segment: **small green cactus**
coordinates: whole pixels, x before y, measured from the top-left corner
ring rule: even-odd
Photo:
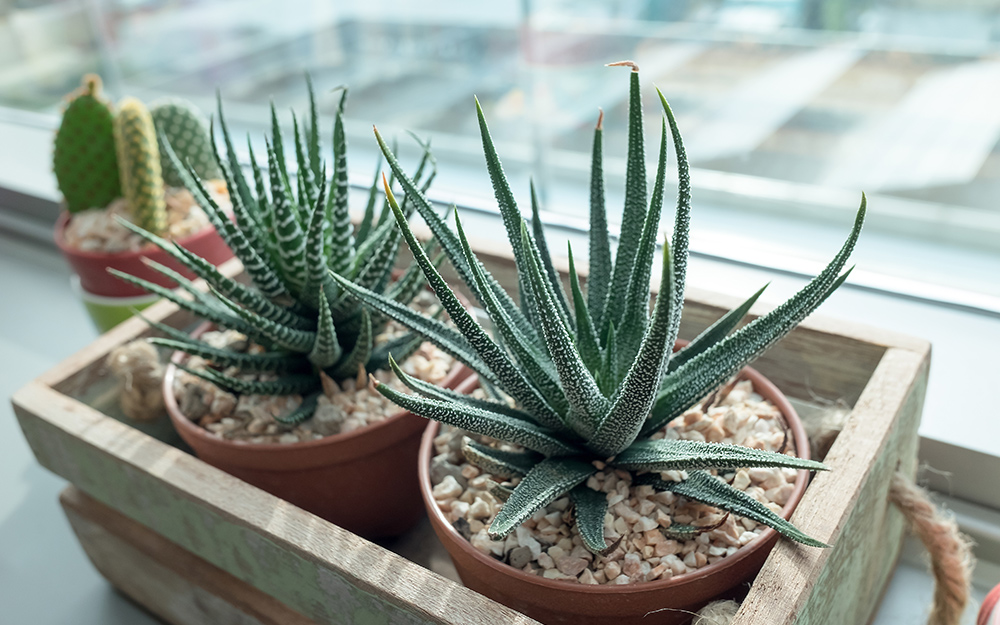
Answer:
[[[87,74],[82,81],[82,87],[74,94],[64,114],[55,139],[53,165],[59,188],[65,199],[67,209],[72,213],[92,208],[102,208],[121,195],[121,188],[114,136],[114,114],[111,104],[101,96],[101,79],[93,74]]]
[[[155,127],[151,114],[142,102],[134,98],[125,98],[120,104],[114,127],[122,187],[135,223],[147,231],[160,235],[166,231],[167,225],[166,207],[164,197],[164,187]]]
[[[191,102],[177,98],[169,98],[152,103],[150,111],[158,133],[165,137],[182,163],[189,163],[200,178],[205,180],[222,178],[221,173],[214,159],[207,119]],[[183,187],[182,175],[174,168],[161,142],[159,149],[164,181],[168,185],[174,187]]]

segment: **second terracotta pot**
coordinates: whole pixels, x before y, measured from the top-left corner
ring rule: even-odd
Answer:
[[[109,267],[171,289],[176,286],[173,281],[146,265],[143,259],[148,258],[172,269],[193,280],[194,275],[160,248],[150,244],[139,250],[114,253],[86,251],[70,247],[65,241],[65,231],[71,215],[63,210],[56,223],[54,234],[54,240],[80,280],[83,290],[94,295],[106,297],[137,297],[149,294],[143,288],[124,281],[108,273]],[[214,228],[208,227],[195,234],[177,241],[178,244],[215,265],[219,265],[232,258],[234,254]]]
[[[176,367],[170,365],[163,382],[165,404],[174,427],[201,460],[350,531],[369,539],[397,536],[414,526],[424,514],[415,468],[422,434],[427,421],[404,410],[382,421],[354,431],[317,440],[288,444],[259,444],[235,442],[212,435],[180,412],[173,390]],[[470,371],[457,362],[441,385],[452,389],[470,375]]]
[[[753,581],[779,536],[772,528],[766,528],[759,537],[730,556],[695,571],[665,580],[626,585],[587,585],[547,579],[518,570],[477,550],[453,528],[436,504],[432,494],[429,469],[440,424],[432,421],[424,433],[420,451],[420,488],[434,531],[449,553],[464,584],[471,589],[527,615],[547,625],[677,625],[690,622],[693,613],[714,599],[737,596],[745,584]],[[802,424],[788,400],[771,382],[753,369],[745,368],[739,378],[752,380],[756,392],[773,403],[781,412],[792,434],[800,457],[809,458],[808,440]],[[788,520],[807,487],[808,472],[803,470],[798,472],[794,490],[781,513]],[[479,381],[472,376],[459,386],[458,390],[469,394]]]

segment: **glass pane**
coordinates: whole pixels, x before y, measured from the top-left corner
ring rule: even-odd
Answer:
[[[54,112],[85,71],[99,72],[113,96],[186,96],[211,111],[216,88],[222,92],[229,117],[242,125],[264,127],[267,103],[273,99],[288,124],[287,108],[305,109],[304,71],[312,73],[326,116],[336,109],[335,86],[349,84],[348,126],[353,152],[374,152],[371,123],[406,142],[405,129],[432,137],[442,173],[436,188],[445,193],[491,198],[482,159],[472,94],[479,97],[516,190],[524,198],[529,172],[536,177],[548,210],[574,217],[585,215],[590,144],[599,106],[606,112],[606,156],[610,193],[619,193],[624,160],[627,70],[603,68],[604,63],[631,57],[640,64],[645,89],[647,156],[655,155],[653,141],[661,116],[652,83],[669,97],[685,135],[697,186],[719,190],[765,188],[775,197],[822,198],[825,190],[861,191],[910,202],[897,218],[925,236],[945,236],[932,225],[939,222],[975,237],[999,223],[994,200],[1000,190],[1000,66],[997,59],[1000,13],[995,4],[930,0],[906,4],[887,0],[695,0],[675,1],[523,0],[519,3],[474,3],[458,1],[371,0],[352,7],[316,0],[65,1],[0,3],[0,106]],[[366,180],[370,171],[362,157],[351,163]],[[893,230],[893,216],[877,226]]]

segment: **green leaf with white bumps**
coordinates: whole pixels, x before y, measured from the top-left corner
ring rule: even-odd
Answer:
[[[574,458],[546,458],[534,466],[522,479],[490,525],[488,531],[492,539],[503,538],[531,516],[535,511],[546,506],[556,499],[566,494],[578,485],[586,481],[588,477],[596,472],[596,468],[590,463]]]

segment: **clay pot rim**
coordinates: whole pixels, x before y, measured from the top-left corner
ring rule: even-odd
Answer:
[[[549,591],[573,592],[591,595],[623,595],[662,591],[702,580],[718,573],[767,546],[769,541],[780,537],[773,528],[767,527],[750,543],[739,548],[736,553],[699,569],[664,580],[621,585],[591,585],[571,582],[567,580],[551,580],[524,572],[482,553],[456,531],[436,504],[431,491],[429,469],[434,440],[441,425],[438,421],[430,421],[422,437],[419,461],[420,489],[432,524],[444,526],[453,543],[479,563],[494,571]],[[768,379],[751,367],[745,367],[738,375],[739,379],[750,379],[754,385],[754,391],[771,401],[779,410],[793,436],[799,458],[810,459],[808,439],[801,421],[785,395]],[[789,519],[803,496],[809,481],[809,471],[802,469],[797,472],[795,487],[780,515],[785,520]],[[457,387],[456,391],[466,394],[470,393],[478,383],[478,378],[471,376]]]
[[[173,388],[173,383],[177,370],[176,364],[188,354],[175,350],[165,371],[162,386],[164,403],[174,427],[206,443],[222,447],[252,450],[262,453],[272,453],[287,452],[291,449],[302,450],[312,449],[329,445],[348,443],[355,439],[376,434],[382,429],[390,427],[411,413],[405,409],[401,409],[380,421],[347,433],[335,434],[314,440],[291,443],[255,443],[247,441],[235,441],[214,435],[192,421],[180,411]],[[438,385],[451,388],[472,374],[468,368],[456,359],[451,369]],[[191,332],[191,336],[199,336],[215,324],[206,321],[198,326]]]
[[[55,225],[53,236],[54,241],[57,246],[64,254],[96,261],[107,258],[124,259],[137,259],[147,256],[151,250],[161,250],[156,245],[147,242],[139,250],[127,250],[119,252],[110,252],[83,250],[67,245],[64,234],[72,214],[65,210],[60,212]],[[179,239],[169,239],[175,243],[186,247],[188,243],[199,240],[216,232],[213,225],[209,223],[206,227],[194,233]]]

